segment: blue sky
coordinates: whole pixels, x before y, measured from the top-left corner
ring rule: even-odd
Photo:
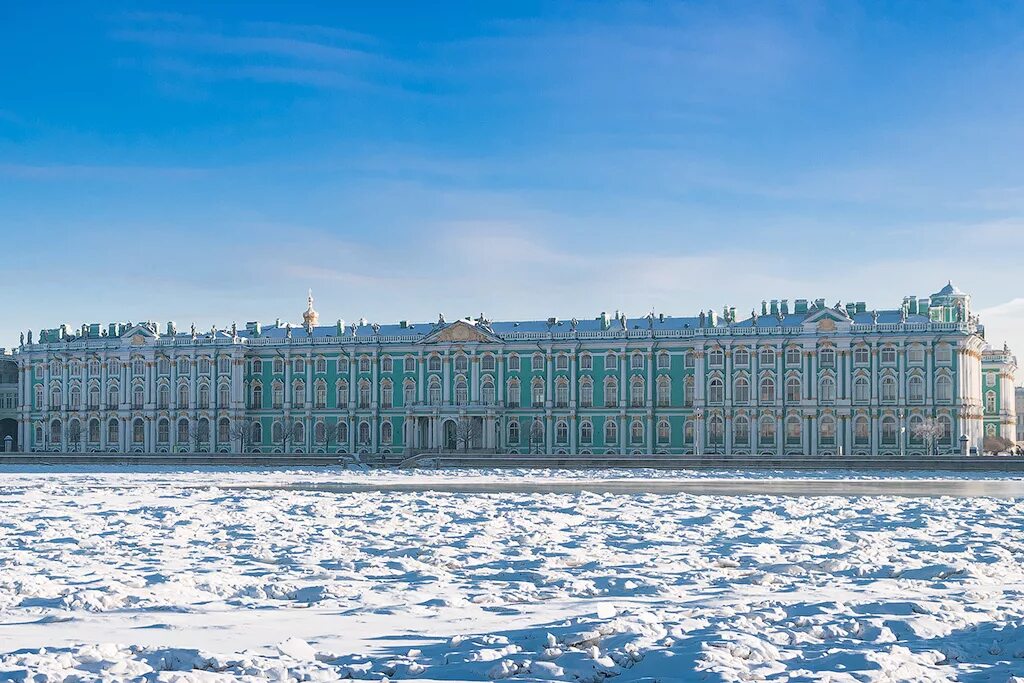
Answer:
[[[0,8],[0,223],[6,273],[0,345],[16,343],[19,331],[70,322],[150,319],[200,325],[299,317],[309,286],[324,319],[422,320],[482,313],[498,319],[595,316],[602,311],[688,313],[729,304],[747,312],[764,298],[867,300],[870,307],[897,307],[904,294],[928,295],[950,279],[974,295],[993,340],[1024,350],[1024,287],[1020,286],[1024,232],[1024,5],[1017,3],[535,3],[231,3],[122,4],[110,3],[4,3]]]

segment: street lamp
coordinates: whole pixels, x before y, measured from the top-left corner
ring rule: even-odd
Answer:
[[[900,425],[899,434],[900,432],[900,453],[901,459],[904,455],[905,443],[905,435],[906,429],[904,420],[905,414],[901,408],[898,413]]]
[[[700,426],[700,423],[703,417],[703,410],[699,408],[694,411],[695,427],[695,452],[698,456],[702,455],[702,451],[703,431]]]

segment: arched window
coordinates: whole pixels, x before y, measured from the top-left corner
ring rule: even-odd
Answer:
[[[344,373],[348,373],[350,369],[350,365],[349,360],[347,356],[339,356],[336,361],[337,367],[337,371],[339,374]]]
[[[322,420],[318,420],[314,426],[314,439],[316,443],[321,444],[325,443],[327,438],[327,429],[325,424]]]
[[[294,407],[299,409],[304,408],[306,401],[305,393],[306,389],[305,382],[301,380],[294,380],[292,387],[292,402]]]
[[[169,421],[166,419],[159,419],[157,427],[157,442],[163,444],[169,443],[170,439],[170,434]]]
[[[493,405],[496,400],[495,387],[491,377],[485,377],[482,382],[481,389],[481,399],[485,405]]]
[[[924,381],[922,377],[915,374],[908,379],[908,401],[916,403],[922,403],[924,400]]]
[[[98,384],[94,384],[89,387],[88,396],[88,408],[91,410],[98,410],[100,403],[100,388]]]
[[[736,446],[745,446],[750,444],[750,432],[749,421],[747,417],[741,415],[733,419],[733,441]]]
[[[769,403],[773,403],[775,400],[775,383],[773,379],[769,377],[761,378],[759,389],[760,403],[764,404]]]
[[[108,429],[107,441],[109,445],[113,446],[119,443],[119,424],[117,419],[111,419],[108,423],[107,427]]]
[[[62,392],[60,386],[55,386],[51,389],[50,400],[50,409],[59,409],[62,405]]]
[[[184,383],[178,385],[177,392],[177,408],[180,410],[184,410],[189,408],[190,390],[188,385]]]
[[[506,403],[509,408],[519,408],[521,404],[521,386],[519,380],[514,377],[507,382]]]
[[[786,419],[786,444],[798,444],[801,442],[802,432],[802,427],[800,418],[792,415]]]
[[[604,405],[607,407],[614,407],[618,405],[618,384],[616,378],[609,378],[605,380],[604,389]]]
[[[225,408],[229,407],[230,401],[230,385],[223,381],[218,388],[218,408]]]
[[[177,442],[183,444],[188,444],[190,440],[189,427],[189,421],[183,418],[177,422]]]
[[[520,439],[520,427],[518,421],[513,420],[509,422],[508,427],[508,441],[511,443],[519,443]]]
[[[468,357],[463,354],[457,354],[454,359],[454,369],[456,373],[464,373],[468,372]]]
[[[393,427],[391,422],[384,421],[381,425],[381,444],[391,444],[393,439]]]
[[[938,442],[947,445],[952,443],[952,423],[950,418],[945,415],[940,415],[937,419],[940,429],[940,434],[938,438]]]
[[[532,404],[535,408],[544,406],[545,398],[544,386],[543,381],[536,377],[532,383],[531,388]]]
[[[941,375],[935,380],[936,400],[940,402],[950,402],[952,399],[952,383],[950,378],[945,375]]]
[[[662,419],[658,421],[657,430],[657,438],[659,443],[666,443],[670,440],[671,434],[671,427],[669,421],[666,419]]]
[[[605,370],[613,370],[618,368],[618,358],[614,351],[608,351],[605,356]]]
[[[579,360],[581,370],[592,370],[593,364],[593,356],[589,353],[585,352],[580,355]]]
[[[138,384],[133,387],[133,407],[136,409],[142,409],[144,406],[144,388],[142,384]]]
[[[657,405],[660,407],[669,407],[671,403],[671,380],[666,376],[662,376],[657,379],[656,389],[657,395]]]
[[[870,393],[870,387],[869,380],[863,376],[858,376],[854,381],[854,389],[853,396],[854,402],[861,403],[865,403],[869,401]]]
[[[94,418],[89,421],[88,432],[88,441],[92,443],[98,443],[100,440],[100,421]]]
[[[836,444],[836,424],[834,418],[826,415],[821,417],[819,424],[819,442],[823,445],[830,446]]]
[[[639,377],[635,377],[631,380],[630,387],[630,401],[632,407],[643,407],[646,402],[646,396],[645,381]]]
[[[644,428],[642,423],[638,420],[634,420],[631,425],[630,432],[631,443],[636,444],[641,444],[644,440]]]
[[[695,367],[695,355],[693,350],[687,350],[684,355],[684,368],[691,368]]]
[[[568,424],[563,420],[559,420],[556,424],[555,435],[556,433],[556,443],[560,444],[564,444],[568,442]]]
[[[891,346],[884,346],[881,350],[881,363],[884,365],[895,365],[897,356],[895,347]]]
[[[369,355],[363,355],[359,357],[359,372],[364,373],[370,372],[371,367],[371,363]]]
[[[923,442],[923,435],[921,429],[923,422],[923,417],[918,414],[910,415],[908,426],[909,439],[912,444],[919,445]]]
[[[689,407],[694,405],[695,397],[695,381],[693,376],[691,375],[684,380],[684,406]]]
[[[513,353],[508,358],[508,367],[510,371],[519,371],[521,367],[520,358],[518,355]]]
[[[413,405],[416,401],[416,384],[414,380],[408,378],[403,385],[403,401],[405,405]]]
[[[138,444],[143,443],[145,438],[145,428],[143,420],[141,418],[137,418],[133,424],[133,441]]]
[[[718,347],[714,347],[708,354],[709,366],[714,367],[722,367],[724,364],[724,353],[722,349]]]
[[[52,420],[50,427],[50,440],[53,445],[57,445],[62,442],[63,426],[61,420]]]
[[[854,443],[860,445],[867,445],[870,440],[870,425],[867,417],[863,416],[857,416],[854,420]]]
[[[252,361],[252,374],[258,374],[256,375],[262,374],[263,370],[263,364],[261,359],[257,358]]]
[[[716,446],[722,445],[724,440],[724,420],[719,416],[714,414],[708,421],[709,443]]]
[[[818,397],[820,402],[827,403],[834,403],[836,399],[836,384],[834,379],[830,377],[824,377],[820,379],[818,390],[819,395]]]
[[[177,362],[177,371],[179,375],[190,375],[190,364],[188,358],[180,358]],[[136,372],[133,374],[141,374]]]
[[[272,407],[275,409],[280,409],[283,407],[284,399],[284,390],[283,383],[277,380],[275,380],[272,385]]]
[[[764,367],[772,366],[776,363],[775,351],[770,348],[762,348],[759,353],[759,366]]]
[[[883,445],[895,445],[897,442],[897,421],[893,416],[888,415],[882,418],[881,426],[882,430],[881,441]]]
[[[748,404],[750,399],[750,385],[748,380],[744,377],[739,377],[734,381],[733,399],[734,403],[741,404]]]
[[[539,352],[534,353],[531,359],[531,371],[535,372],[544,370],[544,355]]]
[[[253,444],[261,444],[263,441],[262,425],[258,420],[252,424],[252,429],[251,436]]]
[[[456,405],[466,405],[469,403],[468,386],[465,377],[457,377],[455,383],[455,401]]]
[[[199,388],[198,397],[198,409],[209,409],[210,405],[210,391],[209,386],[205,384],[201,384]]]
[[[644,367],[644,357],[642,353],[638,352],[634,352],[631,356],[630,369],[633,370],[642,370]]]
[[[819,350],[819,365],[822,367],[826,367],[830,368],[835,366],[836,355],[834,347],[824,347]]]
[[[881,379],[881,401],[889,403],[895,402],[897,398],[897,383],[894,377],[889,374]]]
[[[432,376],[429,381],[428,388],[428,399],[430,404],[436,405],[441,403],[442,397],[442,391],[440,379],[436,376]]]
[[[657,356],[657,368],[660,370],[666,370],[670,369],[671,365],[671,359],[670,354],[666,351],[660,351]]]
[[[604,424],[604,442],[611,445],[617,441],[617,424],[614,418],[606,418]]]
[[[997,397],[995,391],[990,390],[985,393],[985,411],[989,413],[995,413],[997,405]]]
[[[319,374],[323,374],[327,372],[327,359],[321,356],[315,359],[314,364],[314,372]]]
[[[198,420],[198,440],[204,443],[208,442],[210,438],[210,427],[209,420],[205,417]]]
[[[758,442],[762,445],[774,445],[775,441],[775,419],[766,416],[760,419],[762,420],[758,424]]]
[[[381,409],[389,409],[393,407],[393,385],[390,379],[386,379],[381,382]]]
[[[339,420],[337,423],[337,435],[336,439],[338,443],[347,443],[348,439],[348,423],[343,420]]]
[[[749,366],[750,356],[749,352],[745,347],[740,347],[735,350],[733,356],[735,366],[740,367],[745,367]]]
[[[336,404],[339,409],[344,409],[348,407],[349,397],[349,391],[348,382],[345,380],[339,380],[336,384]]]
[[[222,443],[230,442],[230,421],[226,418],[221,418],[218,423],[218,431],[217,440]]]
[[[584,420],[580,426],[580,439],[581,443],[588,444],[592,443],[593,439],[593,424],[588,420]]]
[[[441,372],[441,360],[440,356],[436,354],[433,354],[428,357],[428,371],[433,372]]]
[[[484,354],[481,360],[481,369],[484,371],[494,371],[496,368],[495,358],[494,355],[487,353],[489,354]]]
[[[370,383],[366,380],[360,380],[358,387],[358,406],[362,409],[366,409],[370,407],[371,401],[371,390]]]
[[[709,385],[709,396],[708,394],[709,403],[716,404],[720,404],[724,402],[724,384],[722,380],[716,377],[710,380]]]
[[[262,386],[259,382],[252,384],[251,395],[251,403],[250,408],[255,409],[263,409],[263,397]]]
[[[555,407],[560,408],[564,408],[568,407],[569,401],[569,386],[568,381],[565,377],[560,377],[556,380],[555,387]]]
[[[854,364],[858,366],[865,366],[869,364],[870,360],[870,352],[867,346],[859,346],[854,349]]]
[[[369,423],[364,421],[359,424],[359,433],[358,431],[359,444],[364,446],[370,444],[370,428]]]
[[[79,410],[81,407],[81,389],[77,386],[72,386],[69,393],[69,409],[74,410]]]
[[[386,373],[393,373],[393,361],[390,355],[386,355],[381,357],[381,372]]]
[[[787,402],[797,402],[801,400],[801,382],[799,378],[791,375],[786,381],[786,398]]]
[[[568,370],[569,362],[569,358],[567,354],[563,353],[560,353],[556,356],[555,363],[556,370]]]
[[[298,447],[303,445],[305,442],[305,427],[303,422],[297,419],[292,426],[292,438],[294,446]]]

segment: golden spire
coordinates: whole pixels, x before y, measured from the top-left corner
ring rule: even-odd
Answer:
[[[308,293],[307,304],[307,309],[303,314],[304,326],[310,328],[317,325],[319,318],[319,314],[313,309],[313,298],[311,288]]]

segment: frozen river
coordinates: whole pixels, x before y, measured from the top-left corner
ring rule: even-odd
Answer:
[[[837,479],[834,472],[799,478],[611,473],[408,473],[122,470],[108,468],[0,473],[0,679],[156,680],[254,680],[334,680],[342,678],[421,680],[603,680],[1000,681],[1024,680],[1024,503],[1020,479],[969,476],[948,480],[922,477]]]

